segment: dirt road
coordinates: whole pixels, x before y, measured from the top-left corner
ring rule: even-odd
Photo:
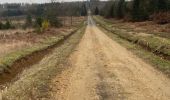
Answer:
[[[160,72],[154,69],[154,67],[146,63],[139,58],[134,55],[116,42],[112,40],[99,29],[95,26],[91,18],[89,18],[89,25],[88,25],[84,36],[75,51],[69,59],[69,62],[71,67],[67,70],[62,72],[61,75],[57,76],[54,82],[56,85],[54,89],[57,92],[54,94],[56,100],[170,100],[170,80],[167,78]]]

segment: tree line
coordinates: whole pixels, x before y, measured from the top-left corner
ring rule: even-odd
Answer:
[[[3,11],[0,12],[0,14],[1,16],[6,18],[6,23],[2,23],[0,20],[0,29],[8,29],[12,27],[6,28],[6,27],[8,23],[11,27],[12,26],[11,23],[12,25],[11,21],[8,20],[8,17],[15,16],[15,17],[18,16],[22,15],[26,16],[25,19],[25,23],[23,26],[24,29],[28,27],[36,27],[37,31],[41,31],[45,29],[50,26],[54,27],[58,27],[62,26],[62,24],[58,17],[71,16],[86,16],[87,14],[86,2],[51,2],[52,3],[38,4],[24,4],[26,5],[20,4],[9,4],[4,8],[3,6]],[[20,12],[23,12],[18,14],[18,12],[16,14],[16,11],[22,11]]]
[[[0,4],[0,17],[6,17],[19,16],[28,15],[26,14],[31,13],[31,15],[37,16],[41,15],[45,15],[46,14],[46,10],[50,10],[47,8],[50,8],[51,6],[51,8],[55,6],[55,11],[56,11],[58,16],[67,16],[71,15],[75,16],[86,15],[86,2],[59,2],[61,3],[57,2],[53,2],[53,3],[36,4],[22,4],[18,3],[17,5],[17,3],[11,4]]]
[[[105,17],[107,18],[111,18],[124,19],[130,21],[138,21],[153,20],[160,24],[170,23],[170,0],[133,0],[129,1],[123,0],[111,0],[107,2],[105,6],[101,9],[100,14]]]

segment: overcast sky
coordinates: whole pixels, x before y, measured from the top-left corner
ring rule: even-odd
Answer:
[[[42,3],[52,1],[50,0],[0,0],[0,3]],[[54,0],[56,1],[60,1],[58,2],[63,1],[84,1],[82,0]]]

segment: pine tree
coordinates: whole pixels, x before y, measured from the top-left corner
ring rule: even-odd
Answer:
[[[113,3],[110,8],[109,10],[108,17],[109,17],[113,18],[114,16],[114,3]]]
[[[37,17],[35,23],[37,27],[42,27],[42,23],[43,21],[42,17]]]
[[[117,18],[123,18],[124,16],[125,2],[125,0],[118,0],[117,6],[116,9],[116,14]]]
[[[155,11],[156,13],[157,7],[158,2],[157,4],[158,0],[149,0],[148,9],[149,14],[153,14]]]
[[[58,4],[53,2],[52,0],[51,2],[47,7],[45,13],[46,13],[45,16],[46,14],[45,19],[48,20],[50,25],[54,27],[58,27],[62,26],[62,24],[57,17],[58,16],[58,12],[56,10],[57,6],[60,6]],[[43,23],[43,20],[42,21]]]
[[[4,23],[0,22],[0,29],[3,29],[3,24]]]
[[[142,0],[133,0],[133,4],[132,11],[131,16],[132,14],[132,20],[135,21],[141,21],[145,20],[149,18],[148,12],[145,6],[146,6],[146,2]]]
[[[29,13],[26,18],[26,26],[31,26],[32,24],[32,17]]]
[[[135,21],[139,20],[140,12],[140,0],[133,0],[132,14],[132,19]]]
[[[97,6],[95,9],[95,15],[98,15],[99,14],[99,10]]]
[[[5,29],[10,29],[11,28],[11,24],[9,20],[7,20],[4,26]]]
[[[87,11],[86,6],[87,5],[83,4],[81,10],[81,16],[87,16]]]
[[[157,4],[158,8],[158,11],[167,11],[168,7],[168,2],[167,1],[169,0],[158,0]]]
[[[170,10],[170,0],[168,0],[167,4],[168,10],[169,12]]]
[[[163,11],[168,11],[168,2],[170,2],[170,0],[150,0],[149,2],[148,9],[151,15],[152,14],[158,12],[163,12],[161,11],[165,12]]]

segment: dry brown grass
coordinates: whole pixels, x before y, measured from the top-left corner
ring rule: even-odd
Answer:
[[[121,28],[115,25],[112,25],[112,24],[105,21],[100,18],[96,17],[95,18],[97,23],[98,23],[104,28],[109,31],[114,33],[115,34],[116,34],[122,38],[139,45],[143,47],[145,49],[161,57],[162,58],[169,60],[170,60],[170,41],[169,39],[157,36],[154,34],[149,35],[146,33],[144,33],[140,31],[137,32],[127,28]],[[143,34],[140,34],[141,33]]]
[[[170,23],[165,24],[161,25],[156,23],[153,21],[136,22],[127,22],[122,20],[110,19],[103,19],[102,17],[98,17],[103,20],[104,20],[109,23],[111,24],[111,26],[121,29],[125,29],[130,31],[139,32],[144,32],[148,34],[153,34],[161,37],[170,38]]]
[[[59,19],[65,27],[66,26],[66,27],[75,26],[78,25],[81,22],[85,20],[85,17],[72,17],[72,18],[69,16],[68,17],[59,17]],[[71,21],[73,22],[71,23]],[[71,24],[72,24],[72,25]]]
[[[49,85],[50,79],[54,77],[62,71],[63,67],[59,67],[59,64],[65,61],[66,57],[68,57],[76,45],[78,43],[84,32],[81,32],[84,30],[81,30],[74,34],[69,38],[65,41],[64,41],[63,45],[60,46],[54,49],[54,51],[48,55],[47,55],[38,63],[34,65],[30,68],[22,72],[19,78],[16,82],[12,84],[6,89],[2,92],[2,99],[5,100],[37,100],[41,99],[45,100],[50,98],[50,89]]]
[[[51,28],[46,31],[42,34],[38,34],[33,31],[35,29],[29,28],[31,29],[22,30],[24,29],[16,29],[4,30],[0,30],[0,57],[1,57],[11,52],[16,51],[23,48],[29,47],[36,44],[40,43],[45,39],[52,36],[56,36],[62,33],[67,33],[71,31],[83,21],[86,19],[83,17],[73,17],[74,22],[72,27],[69,25],[58,28]],[[15,20],[12,22],[18,23],[23,22],[22,20]],[[67,22],[71,21],[70,20],[70,19],[66,17],[67,18]]]
[[[153,21],[159,24],[163,24],[170,23],[170,12],[159,12],[152,15],[152,17]]]
[[[0,58],[9,53],[16,50],[19,50],[25,47],[29,47],[33,45],[34,44],[32,44],[28,42],[22,41],[18,41],[16,40],[11,43],[0,43]]]

